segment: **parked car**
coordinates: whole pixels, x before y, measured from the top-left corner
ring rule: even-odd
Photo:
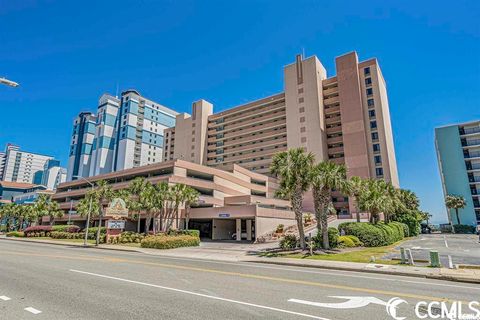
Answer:
[[[428,225],[425,223],[421,223],[421,233],[424,234],[430,234],[432,232],[432,228]]]

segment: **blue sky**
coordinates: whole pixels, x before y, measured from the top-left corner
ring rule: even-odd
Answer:
[[[283,90],[282,67],[294,60],[295,54],[305,51],[306,55],[317,55],[331,76],[335,74],[334,57],[356,49],[361,60],[377,57],[387,82],[401,186],[415,191],[420,197],[423,209],[443,218],[444,214],[443,200],[434,147],[433,129],[437,126],[480,118],[480,2],[476,1],[332,1],[160,1],[18,1],[0,0],[0,74],[21,83],[19,88],[0,87],[0,149],[8,142],[18,144],[25,150],[53,155],[66,164],[73,119],[78,112],[86,110],[95,111],[98,98],[104,92],[115,93],[118,84],[120,90],[132,87],[138,89],[143,95],[179,111],[189,111],[192,100],[203,98],[212,102],[218,111]]]

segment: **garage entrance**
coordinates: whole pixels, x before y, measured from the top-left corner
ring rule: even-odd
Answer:
[[[200,238],[205,238],[212,239],[212,219],[192,219],[190,220],[189,221],[189,226],[188,226],[190,230],[199,230],[200,234]]]

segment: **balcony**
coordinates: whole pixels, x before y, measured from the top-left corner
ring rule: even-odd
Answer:
[[[460,129],[460,135],[467,135],[471,134],[480,133],[480,127],[473,127],[475,128]]]
[[[472,164],[467,164],[467,171],[471,171],[480,170],[480,163],[476,163]]]
[[[480,151],[477,151],[473,152],[468,152],[468,154],[464,154],[464,158],[469,158],[467,159],[476,158],[480,158]]]
[[[480,183],[480,176],[472,176],[474,177],[469,177],[469,182],[472,183]]]
[[[466,147],[475,146],[480,146],[480,139],[472,139],[474,140],[469,140],[462,142],[462,147]]]

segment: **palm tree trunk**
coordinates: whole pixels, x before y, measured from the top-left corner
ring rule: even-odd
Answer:
[[[459,212],[458,208],[455,208],[456,215],[457,221],[459,225],[461,224],[459,216]]]
[[[321,216],[321,223],[322,239],[323,249],[327,249],[326,250],[330,249],[328,234],[328,216],[327,209],[326,205],[323,209]]]
[[[149,235],[148,234],[150,228],[151,218],[151,213],[149,209],[147,212],[147,215],[145,225],[145,235]]]
[[[360,211],[357,205],[356,206],[356,201],[357,197],[355,196],[354,206],[356,210],[356,220],[357,222],[361,222],[360,217]]]
[[[302,201],[302,196],[301,191],[297,191],[293,194],[292,199],[292,206],[294,211],[297,224],[297,226],[299,234],[300,247],[304,250],[306,249],[305,240],[304,230],[303,226],[303,222]]]
[[[137,233],[140,233],[140,227],[141,221],[140,216],[141,218],[140,213],[141,212],[138,212],[137,219]]]

